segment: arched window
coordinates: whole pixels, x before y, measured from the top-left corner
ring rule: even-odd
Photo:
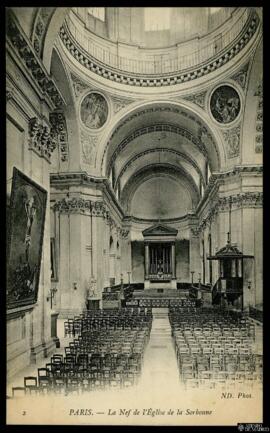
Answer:
[[[104,22],[105,20],[105,8],[103,7],[91,7],[93,8],[88,8],[88,13],[94,17]]]
[[[168,30],[170,27],[170,22],[171,8],[163,8],[165,7],[158,8],[152,7],[154,8],[146,8],[148,7],[144,8],[144,21],[145,31],[155,31]]]

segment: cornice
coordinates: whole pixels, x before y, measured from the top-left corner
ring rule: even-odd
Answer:
[[[202,230],[211,222],[219,211],[228,211],[231,202],[232,209],[262,207],[263,201],[263,192],[249,192],[241,193],[231,196],[218,198],[217,194],[220,181],[231,178],[234,176],[249,175],[262,175],[263,169],[262,165],[249,165],[247,166],[237,166],[233,169],[222,173],[215,173],[211,176],[204,195],[195,212],[191,212],[186,215],[179,217],[163,220],[166,223],[189,223],[192,236],[197,237]],[[88,184],[88,185],[99,184],[107,197],[108,201],[95,201],[83,199],[79,196],[71,199],[63,199],[55,203],[53,209],[63,213],[78,213],[91,215],[105,218],[111,228],[115,227],[123,230],[111,215],[110,208],[113,204],[118,211],[123,225],[134,223],[143,224],[153,224],[158,222],[158,219],[147,219],[139,218],[129,215],[125,215],[113,192],[109,182],[106,178],[97,178],[90,176],[86,173],[59,173],[55,174],[50,174],[50,184],[55,187]],[[198,217],[207,203],[211,204],[204,217]],[[122,238],[129,235],[121,232],[120,232]]]
[[[99,61],[83,50],[73,38],[65,24],[60,28],[60,37],[63,44],[69,52],[79,63],[92,72],[106,79],[131,86],[146,87],[156,87],[169,86],[193,80],[206,75],[218,69],[224,65],[237,55],[248,43],[256,32],[260,24],[260,21],[256,11],[253,11],[239,36],[235,40],[216,56],[206,63],[198,65],[194,68],[184,70],[179,72],[163,74],[162,77],[155,75],[135,74],[114,69]]]
[[[104,183],[105,179],[106,178],[100,177],[96,177],[88,175],[86,172],[62,172],[58,173],[50,173],[50,185],[56,188],[59,187],[64,186],[87,185],[100,184],[100,185]]]
[[[263,172],[263,165],[241,165],[237,166],[237,164],[234,168],[225,172],[216,173],[212,173],[212,174],[209,180],[203,196],[198,205],[196,211],[197,214],[200,214],[203,209],[208,201],[210,196],[217,192],[219,186],[221,182],[232,179],[234,177],[244,176],[249,175],[256,175],[261,176]]]
[[[261,208],[263,205],[263,192],[246,192],[242,193],[225,197],[221,197],[217,198],[213,201],[211,206],[208,211],[206,216],[202,219],[200,221],[198,225],[197,230],[200,234],[207,226],[209,224],[214,220],[219,211],[224,211],[228,212],[231,206],[231,209],[254,208]]]
[[[119,215],[120,219],[122,219],[124,215],[121,205],[119,204],[108,179],[103,177],[95,177],[90,175],[85,172],[64,172],[60,173],[50,173],[50,186],[56,189],[64,189],[68,187],[81,185],[88,186],[98,186],[105,195],[110,205],[115,207],[116,211]]]
[[[6,31],[8,46],[9,49],[15,52],[24,65],[26,69],[31,75],[32,78],[41,92],[48,98],[53,108],[58,108],[65,105],[65,101],[60,91],[54,81],[47,72],[41,60],[35,51],[31,43],[21,28],[15,16],[10,9],[7,12],[7,20]]]
[[[197,218],[195,214],[193,213],[189,213],[183,216],[172,218],[162,219],[162,223],[164,224],[168,223],[190,223],[194,224],[197,222]],[[123,223],[131,223],[129,222],[136,223],[153,225],[161,221],[159,219],[155,219],[139,218],[134,216],[128,215],[126,215],[123,220]]]
[[[111,230],[115,229],[119,237],[120,235],[123,239],[127,237],[129,233],[128,229],[123,229],[115,220],[112,216],[112,214],[107,206],[104,201],[95,201],[83,198],[79,195],[71,198],[63,198],[55,202],[52,206],[53,211],[62,214],[67,214],[69,215],[74,214],[89,215],[87,216],[98,217],[103,218],[110,227]]]

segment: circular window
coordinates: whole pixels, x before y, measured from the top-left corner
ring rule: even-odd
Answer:
[[[212,115],[216,121],[223,124],[227,124],[233,122],[238,116],[240,112],[241,106],[240,98],[238,92],[232,87],[228,85],[224,85],[217,88],[213,93],[210,100],[210,107]]]
[[[82,102],[80,111],[81,119],[84,125],[89,128],[94,129],[98,129],[102,127],[105,123],[108,117],[108,104],[106,100],[102,95],[98,93],[93,92],[84,97]]]

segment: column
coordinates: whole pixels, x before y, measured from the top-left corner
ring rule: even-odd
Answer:
[[[174,279],[176,278],[175,273],[175,243],[172,243],[171,246],[171,266],[172,278]]]
[[[191,232],[189,243],[189,272],[193,271],[194,273],[195,271],[194,278],[194,283],[196,280],[196,275],[198,275],[198,272],[201,272],[200,248],[200,243],[199,238],[198,236],[194,236]],[[191,281],[191,273],[190,275],[190,283]]]
[[[145,279],[148,279],[149,277],[149,244],[147,243],[145,243]]]

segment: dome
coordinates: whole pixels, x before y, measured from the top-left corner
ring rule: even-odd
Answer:
[[[217,57],[234,44],[242,37],[242,33],[249,24],[253,12],[251,8],[213,8],[209,7],[201,8],[138,8],[134,7],[130,8],[105,8],[101,7],[89,8],[81,8],[73,7],[67,16],[61,30],[60,34],[64,44],[77,54],[84,64],[98,61],[104,67],[109,66],[111,70],[125,71],[136,74],[151,75],[171,73],[179,71],[189,70]]]
[[[200,38],[212,32],[231,18],[232,14],[236,8],[209,8],[183,7],[179,8],[165,7],[160,8],[156,7],[110,8],[101,7],[85,8],[77,8],[73,7],[70,15],[71,21],[76,17],[85,25],[85,31],[113,42],[128,44],[150,49],[155,48],[166,48],[196,38]]]

